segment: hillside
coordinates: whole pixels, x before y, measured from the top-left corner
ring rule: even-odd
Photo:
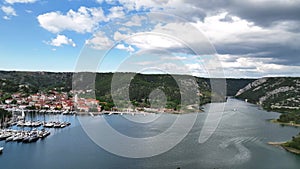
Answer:
[[[300,104],[299,106],[300,100],[300,78],[284,77],[276,77],[272,78],[265,78],[259,79],[253,82],[248,84],[245,88],[241,89],[235,96],[240,99],[244,99],[252,103],[259,104],[265,109],[280,112],[282,113],[278,119],[274,119],[270,121],[283,125],[294,126],[300,126]],[[281,145],[283,147],[288,151],[299,154],[300,150],[300,135],[294,137],[289,141]]]
[[[19,85],[26,87],[30,89],[30,92],[36,92],[40,90],[44,90],[50,88],[60,87],[64,88],[65,91],[69,91],[71,89],[72,85],[72,73],[62,73],[42,72],[31,72],[11,71],[0,71],[0,79],[1,81],[5,81],[11,85],[7,85],[7,86],[18,88]]]
[[[242,99],[247,99],[250,103],[260,104],[264,109],[277,111],[282,112],[294,112],[299,110],[300,97],[300,78],[292,77],[273,77],[271,78],[265,78],[259,79],[249,84],[244,88],[238,91],[235,97]]]
[[[10,96],[11,93],[19,92],[27,94],[42,91],[46,92],[50,89],[54,89],[69,92],[72,88],[72,79],[74,75],[78,77],[73,82],[73,86],[77,83],[76,80],[80,80],[81,86],[87,89],[93,89],[95,85],[96,98],[101,101],[113,105],[111,93],[111,83],[114,73],[97,73],[95,79],[95,83],[91,84],[87,79],[89,77],[94,77],[93,73],[84,72],[78,73],[74,73],[34,72],[3,71],[0,71],[0,96],[2,101]],[[154,89],[161,89],[165,94],[167,98],[167,106],[171,108],[175,108],[178,106],[181,99],[179,87],[174,79],[171,75],[155,74],[151,75],[141,74],[137,74],[130,83],[129,92],[129,96],[132,103],[138,106],[149,105],[148,97]],[[181,75],[172,75],[179,78],[186,88],[187,91],[193,84],[187,79],[194,78],[196,81],[199,92],[200,104],[204,104],[210,102],[211,95],[210,86],[210,79]],[[238,90],[254,80],[252,79],[227,79],[227,95],[233,96]],[[120,78],[125,78],[131,73],[119,73]],[[119,93],[120,93],[125,89],[120,89]],[[219,98],[220,102],[225,98]],[[220,95],[215,93],[216,96]]]

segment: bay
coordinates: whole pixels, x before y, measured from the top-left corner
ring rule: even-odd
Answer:
[[[198,113],[196,121],[188,135],[178,144],[170,150],[159,155],[147,158],[128,158],[119,156],[111,153],[95,143],[94,140],[90,139],[80,123],[83,119],[102,122],[105,121],[118,132],[130,137],[138,138],[153,137],[167,130],[174,122],[178,116],[171,114],[136,115],[141,122],[134,122],[127,120],[132,115],[104,115],[96,117],[85,116],[81,117],[77,116],[64,116],[60,115],[46,116],[46,120],[51,120],[70,121],[72,125],[63,129],[51,129],[51,135],[47,138],[31,144],[26,144],[0,141],[0,145],[5,147],[3,154],[0,157],[0,168],[7,169],[58,169],[62,168],[67,169],[139,169],[143,168],[150,169],[174,169],[178,168],[199,169],[227,168],[248,169],[258,168],[271,169],[283,168],[298,169],[300,165],[300,156],[288,152],[280,148],[268,145],[267,142],[272,141],[284,141],[289,140],[300,132],[299,128],[278,125],[269,122],[268,119],[272,119],[276,118],[281,114],[274,112],[268,112],[255,105],[238,100],[233,99],[229,99],[226,103],[224,112],[216,130],[210,138],[204,143],[200,144],[198,141],[200,133],[207,116],[207,110],[216,103],[205,105],[203,113]],[[99,137],[109,137],[109,133],[102,132],[95,125],[95,131],[99,131]],[[43,120],[44,117],[39,115],[32,118]],[[168,145],[171,140],[166,140],[164,144]],[[193,116],[193,114],[179,115],[182,116]],[[142,119],[155,119],[152,121],[147,121]],[[143,151],[143,147],[139,147],[139,151]]]

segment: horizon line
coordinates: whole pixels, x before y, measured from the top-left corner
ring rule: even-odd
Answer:
[[[113,73],[133,73],[145,75],[166,75],[168,74],[160,73],[148,73],[126,72],[122,72],[104,71],[100,72],[86,71],[77,71],[79,72],[71,71],[60,71],[42,70],[6,70],[0,69],[0,72],[23,72],[40,73]],[[281,78],[279,77],[286,78],[290,78],[288,77],[295,78],[300,78],[300,76],[293,76],[289,75],[283,76],[285,75],[281,75],[275,76],[277,75],[271,76],[251,77],[209,77],[197,76],[189,74],[170,74],[173,75],[183,75],[196,77],[201,78],[212,78],[237,79],[253,79],[270,78]]]

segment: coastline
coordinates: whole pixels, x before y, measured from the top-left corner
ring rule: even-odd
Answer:
[[[268,142],[268,144],[273,146],[280,147],[291,153],[295,154],[300,155],[300,150],[298,149],[296,149],[291,147],[285,146],[291,141],[287,141],[283,142]],[[272,120],[268,120],[273,123],[282,125],[287,126],[296,127],[300,127],[300,124],[288,123],[279,122],[277,119],[270,119]]]
[[[299,127],[300,127],[300,124],[290,123],[279,122],[277,119],[272,119],[268,121],[270,121],[270,122],[282,125],[286,126]]]
[[[268,142],[268,144],[276,147],[280,147],[284,149],[289,152],[299,155],[300,155],[300,150],[298,149],[292,148],[284,145],[287,143],[288,143],[288,141],[286,142]]]

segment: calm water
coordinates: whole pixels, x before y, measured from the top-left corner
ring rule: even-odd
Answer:
[[[29,144],[0,142],[0,145],[5,147],[4,153],[0,156],[0,168],[3,169],[108,169],[139,169],[144,168],[148,169],[152,168],[159,169],[175,169],[178,167],[190,169],[228,168],[253,169],[253,168],[274,169],[282,168],[297,169],[300,167],[300,156],[289,153],[282,149],[265,144],[269,141],[284,141],[299,133],[300,129],[292,127],[283,127],[279,125],[268,122],[267,119],[276,118],[280,115],[277,113],[263,111],[257,106],[233,99],[228,99],[223,117],[216,131],[208,141],[202,144],[198,143],[199,135],[207,113],[198,114],[196,122],[193,128],[184,140],[171,150],[160,155],[148,158],[138,159],[132,159],[117,156],[106,151],[93,142],[86,134],[82,128],[78,119],[79,117],[71,116],[46,116],[46,119],[59,120],[67,120],[73,123],[71,126],[63,129],[52,129],[52,134],[44,140],[40,140],[36,143]],[[146,123],[133,123],[125,119],[124,116],[110,115],[93,118],[100,121],[106,120],[110,125],[121,133],[133,137],[149,137],[157,135],[167,129],[173,122],[177,115],[150,115],[159,117],[154,122]],[[98,133],[102,136],[105,137],[107,133]],[[44,119],[38,116],[33,118]],[[93,117],[80,117],[88,119]],[[184,116],[192,116],[188,114]]]

